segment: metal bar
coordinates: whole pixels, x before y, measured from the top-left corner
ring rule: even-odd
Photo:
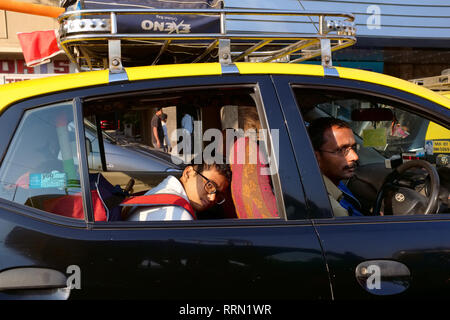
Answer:
[[[322,66],[327,67],[332,67],[332,61],[331,48],[331,44],[329,39],[321,39],[320,41],[322,64]]]
[[[244,58],[257,50],[263,47],[267,44],[271,42],[273,40],[266,40],[262,41],[252,47],[248,49],[242,53],[237,57],[233,59],[233,62],[239,61],[240,59]]]
[[[305,41],[307,40],[303,40],[282,50],[282,53],[267,58],[261,61],[264,62],[270,62],[288,55],[294,52],[314,44],[318,42],[318,40],[314,39],[311,40],[306,42]]]
[[[165,40],[164,44],[159,52],[157,56],[152,63],[152,65],[155,65],[159,60],[163,53],[165,52],[169,45],[171,41],[172,40]]]
[[[289,63],[294,63],[303,61],[314,58],[321,55],[321,51],[322,50],[318,49],[314,51],[316,52],[315,53],[306,55],[305,56],[304,58],[301,58],[290,61]],[[350,46],[354,43],[352,42],[347,42],[349,43],[344,43],[339,45],[333,46],[332,45],[331,51],[333,52]]]
[[[81,40],[93,40],[118,39],[116,38],[131,40],[147,39],[148,40],[154,39],[155,40],[181,39],[202,40],[228,39],[243,40],[288,40],[311,39],[321,39],[321,38],[333,40],[341,40],[350,39],[355,40],[355,36],[343,35],[329,35],[319,36],[316,34],[296,34],[292,33],[280,34],[266,34],[262,35],[248,34],[229,34],[225,35],[208,33],[210,34],[201,33],[197,34],[171,34],[170,37],[166,34],[150,34],[117,34],[113,35],[109,34],[96,34],[76,35],[63,37],[62,42]]]
[[[73,110],[75,129],[75,133],[77,149],[77,154],[79,166],[80,178],[81,190],[83,202],[83,208],[85,215],[85,221],[89,226],[94,220],[94,216],[93,207],[90,188],[89,175],[89,170],[86,152],[86,143],[85,138],[83,121],[82,104],[80,98],[76,97],[73,101]]]
[[[219,40],[215,40],[217,41],[212,42],[205,51],[192,62],[193,63],[199,62],[200,61],[205,57],[213,50],[219,45]]]
[[[219,62],[222,64],[231,64],[232,62],[231,58],[230,45],[230,40],[228,39],[220,39],[219,42]]]
[[[68,57],[71,63],[73,63],[75,65],[78,72],[82,72],[81,71],[79,67],[75,57],[73,57],[69,50],[64,44],[60,43],[61,47],[65,53]]]
[[[84,58],[86,61],[90,70],[92,70],[92,66],[91,59],[89,55],[84,48],[80,46],[79,49],[82,55],[81,58]]]
[[[109,64],[109,68],[111,73],[117,73],[124,72],[122,64],[121,53],[121,40],[108,40],[108,50]]]
[[[83,15],[108,14],[112,12],[119,14],[178,14],[182,15],[184,14],[188,15],[192,14],[211,15],[229,14],[230,15],[264,15],[271,16],[269,15],[278,16],[314,16],[321,17],[319,16],[330,17],[328,16],[347,18],[354,22],[354,15],[350,13],[340,12],[297,11],[293,10],[272,10],[274,11],[257,9],[182,9],[93,9],[89,10],[79,10],[67,12],[59,16],[57,20],[62,20],[73,15],[78,16]]]
[[[117,34],[117,20],[116,13],[112,12],[111,11],[111,16],[110,14],[111,19],[110,23],[111,27],[111,34]]]
[[[226,20],[225,15],[226,14],[222,13],[220,15],[220,33],[222,34],[226,34]]]

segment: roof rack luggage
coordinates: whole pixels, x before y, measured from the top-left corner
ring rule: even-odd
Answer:
[[[122,72],[124,66],[135,66],[174,63],[217,62],[228,64],[241,61],[258,62],[282,61],[287,62],[299,62],[322,55],[322,65],[332,67],[331,52],[351,45],[356,42],[354,16],[346,13],[275,10],[251,10],[186,8],[182,9],[152,9],[137,7],[97,9],[78,7],[70,6],[58,19],[60,24],[59,35],[60,44],[71,61],[76,64],[79,71],[109,68],[111,72]],[[260,31],[262,23],[277,23],[284,22],[290,26],[289,30],[273,32]],[[227,30],[227,25],[238,19],[245,21],[245,30]],[[296,27],[308,23],[314,32],[290,31]],[[70,5],[75,2],[68,0],[65,5]],[[140,0],[147,3],[155,0]],[[91,1],[84,1],[86,6]],[[132,0],[121,1],[131,3]]]

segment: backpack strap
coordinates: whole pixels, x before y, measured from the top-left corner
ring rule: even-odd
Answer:
[[[195,211],[187,200],[182,197],[178,195],[172,194],[153,194],[149,195],[145,195],[141,196],[130,197],[123,201],[120,205],[123,206],[176,206],[181,207],[190,213],[194,220],[197,220],[196,216]]]

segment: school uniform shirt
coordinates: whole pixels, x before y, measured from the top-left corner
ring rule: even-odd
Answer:
[[[153,221],[158,220],[162,221],[167,220],[193,220],[193,218],[189,212],[183,208],[178,206],[167,206],[155,207],[137,206],[130,210],[132,211],[127,221]],[[159,194],[175,194],[189,201],[189,200],[181,182],[175,176],[169,176],[158,185],[147,192],[144,195]]]

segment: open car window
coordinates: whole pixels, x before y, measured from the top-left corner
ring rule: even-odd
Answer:
[[[232,179],[225,195],[226,200],[223,204],[214,206],[205,212],[197,212],[198,219],[215,219],[232,218],[246,219],[281,218],[279,195],[274,187],[274,181],[277,177],[273,140],[278,138],[277,132],[268,130],[264,123],[257,91],[253,86],[239,87],[230,86],[218,88],[178,89],[132,93],[85,101],[83,106],[86,137],[89,141],[87,145],[87,154],[92,192],[98,184],[98,175],[105,179],[109,189],[116,186],[123,190],[132,185],[127,194],[134,196],[141,196],[150,192],[169,177],[180,178],[183,170],[188,164],[198,164],[207,161],[231,165]],[[153,123],[162,119],[163,114],[166,120],[159,123],[164,127],[159,147],[155,142]],[[126,210],[121,210],[121,217],[112,219],[106,215],[96,216],[96,221],[128,220]],[[156,114],[159,107],[163,113],[158,118]],[[99,140],[99,131],[103,139]]]
[[[312,121],[316,118],[327,116],[344,120],[350,125],[360,145],[360,165],[382,162],[386,159],[403,155],[420,158],[425,156],[429,162],[440,165],[450,154],[450,131],[409,110],[406,106],[384,99],[351,93],[332,91],[308,90],[309,99],[306,103],[302,100],[299,104],[306,121]],[[297,89],[297,97],[307,94]]]
[[[353,175],[349,178],[340,181],[336,187],[345,194],[349,190],[349,194],[357,200],[355,206],[361,209],[362,215],[406,215],[428,213],[445,213],[450,212],[449,200],[450,180],[450,131],[415,112],[413,108],[384,98],[345,91],[294,88],[297,103],[307,126],[317,118],[328,117],[344,120],[352,129],[357,145],[355,149],[358,155],[357,166]],[[333,184],[328,184],[323,178],[330,196],[332,194]],[[402,170],[413,164],[405,165],[411,161],[416,161],[414,167]],[[348,213],[337,213],[340,207],[336,205],[335,215]],[[332,206],[335,197],[329,196]],[[337,199],[341,205],[342,200]]]

